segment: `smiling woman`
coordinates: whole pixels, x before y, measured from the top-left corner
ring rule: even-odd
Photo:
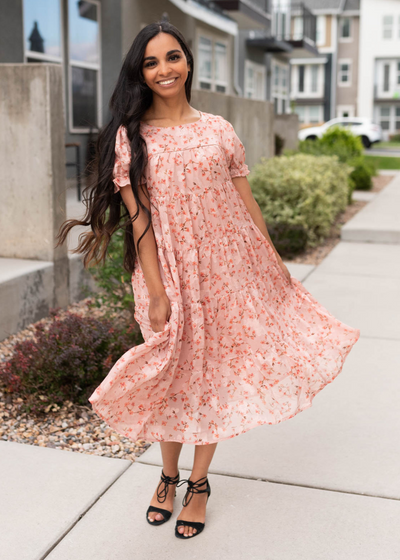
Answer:
[[[125,265],[131,273],[136,315],[145,342],[129,350],[119,359],[89,399],[96,413],[118,432],[134,440],[160,441],[163,460],[162,475],[146,513],[147,521],[156,527],[171,518],[175,486],[186,482],[188,486],[175,527],[177,538],[190,538],[201,533],[205,525],[206,504],[211,491],[207,473],[218,442],[239,435],[257,426],[282,422],[311,406],[314,396],[337,376],[349,351],[359,336],[359,330],[345,325],[327,312],[296,279],[292,279],[271,241],[246,177],[250,171],[245,162],[245,148],[231,123],[219,115],[197,110],[190,105],[193,57],[181,33],[167,21],[147,25],[135,39],[127,55],[111,100],[112,119],[99,136],[98,174],[89,194],[85,219],[65,225],[61,238],[75,225],[91,225],[91,232],[85,234],[76,252],[85,252],[85,263],[99,256],[103,259],[110,237],[119,225],[121,208],[125,208],[129,217],[125,223]],[[196,445],[191,476],[179,482],[178,460],[183,442]]]

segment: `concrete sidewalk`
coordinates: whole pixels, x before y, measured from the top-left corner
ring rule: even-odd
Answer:
[[[400,394],[400,249],[395,228],[390,232],[395,243],[340,242],[318,267],[288,265],[289,269],[326,308],[342,321],[361,330],[361,337],[350,353],[341,374],[315,398],[311,407],[286,422],[258,427],[240,436],[219,443],[210,470],[211,495],[208,503],[205,531],[187,543],[174,537],[174,522],[180,511],[185,487],[178,488],[174,512],[169,523],[153,528],[145,521],[145,513],[161,471],[160,445],[155,443],[133,464],[126,461],[0,441],[0,510],[1,558],[8,560],[129,560],[177,560],[186,558],[218,560],[400,560],[400,417],[398,413]],[[392,182],[365,207],[375,224],[384,206],[400,208],[400,200]],[[183,446],[180,463],[181,478],[189,477],[194,446]]]

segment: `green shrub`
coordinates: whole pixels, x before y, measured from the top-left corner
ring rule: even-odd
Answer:
[[[358,158],[354,158],[353,160],[349,160],[349,165],[353,167],[353,171],[351,172],[350,177],[354,182],[354,188],[360,190],[370,190],[372,187],[372,177],[376,175],[377,171],[376,165],[374,163],[367,160],[363,157]]]
[[[117,314],[126,312],[134,323],[134,298],[131,281],[131,275],[124,269],[123,264],[124,233],[122,229],[118,229],[112,236],[107,251],[107,256],[104,265],[91,266],[89,269],[101,291],[95,294],[90,294],[94,300],[93,307],[100,307],[105,306],[108,310],[105,315],[113,318]]]
[[[263,158],[253,169],[249,179],[253,194],[261,209],[273,242],[279,252],[286,257],[302,250],[307,246],[315,246],[327,235],[337,215],[347,207],[349,194],[348,181],[351,168],[345,164],[339,162],[337,157],[321,156],[317,157],[306,154],[299,154],[292,156],[267,159]]]
[[[52,321],[46,329],[41,323],[35,326],[34,340],[24,340],[17,343],[10,359],[0,364],[0,380],[6,391],[22,397],[24,402],[23,409],[34,414],[47,413],[52,407],[61,405],[67,400],[79,404],[88,404],[88,397],[102,381],[116,361],[127,351],[135,345],[143,341],[142,337],[134,331],[133,325],[123,328],[116,328],[110,320],[105,318],[83,317],[68,311],[62,319],[57,315],[58,309],[51,311]]]
[[[390,135],[389,140],[390,142],[399,143],[400,141],[400,134],[393,134],[395,135]]]
[[[363,147],[361,139],[342,127],[332,127],[327,130],[322,137],[314,140],[305,140],[299,142],[299,150],[301,153],[305,153],[313,155],[336,155],[341,162],[347,162],[355,158],[361,157],[363,153]]]

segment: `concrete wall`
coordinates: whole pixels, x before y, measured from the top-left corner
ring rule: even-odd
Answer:
[[[245,146],[246,154],[246,162],[250,168],[257,163],[261,157],[274,157],[274,123],[273,105],[269,102],[253,100],[224,94],[199,90],[192,90],[192,96],[191,105],[197,109],[202,111],[220,115],[229,121],[234,127],[237,134]]]
[[[41,64],[0,64],[0,193],[4,210],[0,224],[0,257],[34,259],[54,262],[54,282],[53,305],[68,305],[68,259],[66,246],[55,248],[55,238],[61,224],[66,218],[64,128],[64,121],[61,68],[57,65]]]
[[[298,146],[298,142],[299,120],[297,114],[283,114],[281,115],[275,115],[274,124],[274,133],[282,137],[285,141],[283,148],[284,149],[296,150]]]

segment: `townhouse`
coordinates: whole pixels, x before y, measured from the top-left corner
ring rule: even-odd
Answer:
[[[382,126],[384,140],[388,140],[392,134],[400,134],[400,2],[396,0],[361,0],[360,52],[359,57],[359,81],[360,85],[358,97],[358,113],[363,116],[369,117]]]
[[[316,46],[319,54],[313,58],[305,59],[299,58],[291,60],[292,71],[291,80],[291,100],[294,110],[299,116],[300,123],[305,125],[321,123],[335,117],[356,116],[357,112],[358,77],[359,35],[359,23],[360,17],[359,0],[305,0],[304,3],[316,18]],[[300,15],[295,15],[292,22],[294,32],[301,31],[304,24]]]

